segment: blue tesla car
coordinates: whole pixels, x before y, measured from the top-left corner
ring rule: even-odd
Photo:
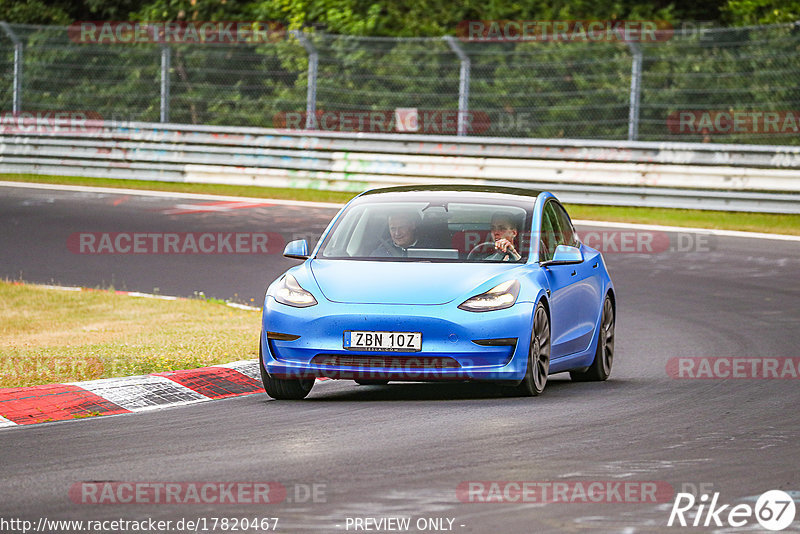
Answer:
[[[607,380],[613,363],[616,302],[614,288],[600,252],[581,243],[566,211],[552,193],[510,188],[475,186],[402,186],[367,191],[350,201],[334,218],[311,253],[305,240],[288,242],[284,256],[304,260],[274,281],[265,292],[260,343],[260,369],[266,392],[275,399],[302,399],[310,392],[316,377],[354,380],[360,384],[383,384],[389,381],[486,381],[506,384],[523,396],[540,395],[550,374],[567,372],[577,381]]]

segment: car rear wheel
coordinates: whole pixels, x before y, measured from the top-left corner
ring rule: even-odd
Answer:
[[[270,397],[280,400],[299,400],[305,398],[311,390],[315,382],[315,378],[305,379],[281,379],[270,376],[266,371],[264,365],[261,343],[259,341],[259,364],[262,381],[265,391]]]
[[[570,376],[573,381],[604,381],[609,377],[613,363],[614,353],[614,341],[615,319],[614,309],[609,296],[606,297],[604,302],[596,353],[593,363],[584,371],[570,371]]]
[[[546,384],[549,372],[550,356],[550,333],[549,320],[544,305],[540,302],[537,306],[535,311],[530,345],[529,349],[526,373],[521,383],[517,386],[516,391],[520,396],[537,396],[541,394]]]
[[[388,384],[389,380],[371,379],[355,379],[355,382],[360,385],[384,385]]]

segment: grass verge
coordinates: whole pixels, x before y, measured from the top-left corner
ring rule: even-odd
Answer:
[[[606,221],[653,224],[688,227],[800,235],[800,215],[793,215],[715,211],[582,205],[567,205],[572,218]],[[194,184],[137,180],[127,180],[18,174],[0,174],[0,180],[68,185],[78,185],[180,192],[326,202],[345,203],[357,194],[353,192],[330,191],[311,189],[278,188],[216,184]]]
[[[201,367],[257,357],[260,313],[253,311],[235,309],[216,302],[198,299],[162,300],[118,295],[111,291],[65,291],[0,280],[0,387],[15,387],[144,374]]]

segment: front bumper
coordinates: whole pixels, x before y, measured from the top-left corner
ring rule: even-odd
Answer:
[[[505,310],[477,313],[457,309],[456,304],[432,305],[388,305],[331,303],[322,299],[318,305],[306,308],[295,308],[278,303],[271,297],[267,297],[264,305],[261,342],[265,368],[270,375],[280,378],[317,376],[347,379],[355,378],[418,381],[457,380],[496,380],[519,381],[525,374],[534,303],[520,302]],[[386,352],[350,350],[343,348],[343,334],[345,330],[422,332],[421,352]],[[293,340],[280,339],[268,338],[267,332],[300,337]]]

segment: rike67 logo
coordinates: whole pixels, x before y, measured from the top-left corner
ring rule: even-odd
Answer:
[[[780,490],[770,490],[759,496],[754,506],[742,503],[734,506],[719,503],[719,492],[715,492],[709,501],[709,495],[703,493],[698,500],[692,493],[678,493],[675,498],[667,526],[720,527],[726,526],[735,527],[743,527],[755,521],[763,528],[770,531],[777,531],[784,530],[794,521],[796,508],[792,495]]]

